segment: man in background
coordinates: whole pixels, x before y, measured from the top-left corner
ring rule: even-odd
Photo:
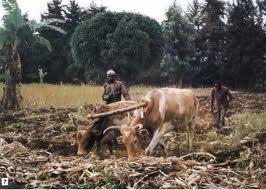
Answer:
[[[220,82],[216,82],[214,87],[211,92],[211,112],[214,113],[214,101],[216,101],[217,113],[217,120],[216,124],[219,129],[225,124],[224,119],[225,119],[225,115],[228,109],[229,105],[229,103],[232,99],[232,95],[229,90],[225,87],[222,86]]]
[[[115,71],[111,69],[112,70],[108,70],[106,74],[107,74],[107,83],[104,84],[104,92],[102,96],[102,99],[108,104],[119,101],[121,101],[121,96],[122,94],[125,100],[130,100],[130,97],[128,93],[128,90],[122,82],[118,80],[116,80],[116,75]]]

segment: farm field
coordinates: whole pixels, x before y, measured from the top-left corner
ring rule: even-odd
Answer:
[[[159,147],[153,157],[142,156],[132,161],[127,161],[124,147],[120,145],[116,147],[114,155],[109,155],[109,151],[105,151],[105,159],[101,160],[92,152],[82,158],[76,155],[77,150],[75,136],[76,128],[70,121],[68,114],[73,113],[82,117],[89,113],[95,104],[101,104],[102,87],[85,85],[78,86],[66,85],[30,84],[21,86],[21,91],[23,98],[23,110],[16,112],[0,113],[0,176],[9,178],[11,187],[18,188],[155,188],[266,188],[266,93],[233,92],[234,99],[231,103],[226,120],[226,126],[221,130],[214,129],[214,119],[209,110],[209,99],[210,89],[194,89],[200,104],[196,128],[195,140],[193,153],[188,153],[186,149],[185,134],[170,134],[167,143],[168,156],[162,156]],[[155,87],[135,86],[130,88],[130,95],[133,100],[139,100],[149,91]]]
[[[0,174],[0,189],[266,189],[266,79],[265,54],[266,50],[265,9],[265,1],[259,0],[195,0],[135,1],[129,0],[117,1],[72,0],[68,1],[56,0],[29,1],[17,0],[1,0],[0,5]],[[133,101],[121,101],[108,105],[104,104],[120,100],[121,91],[125,95],[124,99]],[[159,88],[178,86],[192,90],[166,89]],[[222,88],[222,84],[230,89]]]
[[[103,103],[101,98],[103,91],[103,87],[94,85],[82,85],[78,86],[72,85],[59,85],[45,84],[41,84],[35,83],[37,84],[30,84],[22,85],[21,90],[22,97],[24,98],[22,103],[23,107],[28,108],[36,109],[45,107],[64,108],[77,108],[86,104],[99,104]],[[157,87],[143,86],[132,86],[129,91],[131,98],[135,100],[139,100],[148,92]],[[207,89],[199,88],[194,91],[199,95],[208,95],[210,90],[211,89]],[[2,97],[3,84],[0,84],[0,96]]]

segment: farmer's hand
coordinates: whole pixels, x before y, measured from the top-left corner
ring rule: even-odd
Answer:
[[[108,101],[110,98],[110,96],[108,95],[104,95],[103,98],[103,100]]]
[[[109,95],[104,95],[103,99],[106,101],[109,101],[113,99],[115,97],[111,94]]]

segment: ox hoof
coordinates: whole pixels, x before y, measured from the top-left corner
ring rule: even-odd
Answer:
[[[136,159],[134,157],[130,157],[129,156],[128,161],[134,161]]]
[[[81,157],[81,156],[85,156],[88,155],[88,152],[80,151],[81,152],[77,152],[77,155]]]
[[[77,155],[79,156],[83,156],[84,154],[85,153],[78,152]]]
[[[145,155],[147,156],[151,156],[152,152],[148,149],[145,150]]]

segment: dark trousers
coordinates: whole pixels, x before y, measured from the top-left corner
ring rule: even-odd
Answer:
[[[228,109],[228,104],[225,104],[220,106],[219,105],[216,117],[216,124],[218,128],[222,128],[220,127],[224,126],[225,122],[224,120],[225,120],[226,113]]]

